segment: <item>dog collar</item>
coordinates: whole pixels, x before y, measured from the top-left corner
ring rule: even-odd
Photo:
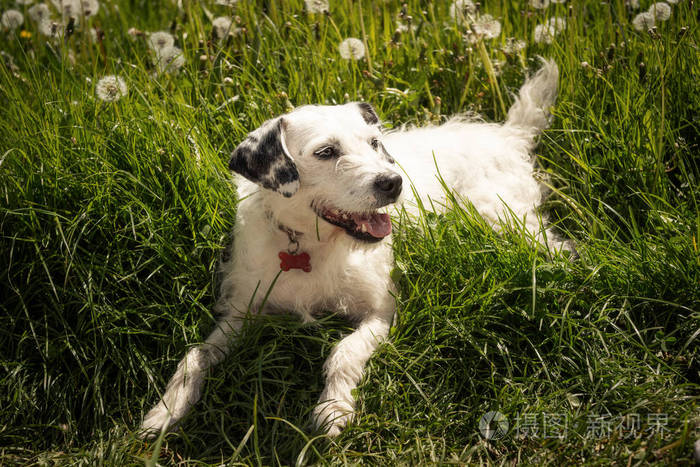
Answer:
[[[280,266],[281,270],[286,272],[292,269],[300,269],[306,272],[311,272],[310,258],[309,254],[305,252],[299,253],[299,243],[298,238],[304,234],[278,223],[278,228],[288,235],[289,241],[287,251],[281,251],[277,254],[281,261]]]

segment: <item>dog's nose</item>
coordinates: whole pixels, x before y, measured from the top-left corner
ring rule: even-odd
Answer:
[[[380,175],[375,180],[374,185],[376,192],[392,202],[396,200],[400,194],[402,189],[402,177],[396,173],[389,173]]]

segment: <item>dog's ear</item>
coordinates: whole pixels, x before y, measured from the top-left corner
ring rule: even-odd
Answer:
[[[379,124],[379,118],[373,107],[369,103],[363,102],[358,102],[357,104],[359,108],[361,114],[366,123],[370,125],[375,125]]]
[[[240,143],[233,152],[229,162],[229,169],[260,185],[265,188],[278,192],[286,197],[290,197],[299,189],[299,174],[295,163],[286,146],[284,139],[285,122],[282,117],[267,121],[259,128],[250,133],[244,141]]]

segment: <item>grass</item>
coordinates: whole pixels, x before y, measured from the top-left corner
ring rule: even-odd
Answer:
[[[47,41],[27,16],[24,27],[32,36],[4,31],[0,43],[0,259],[0,464],[182,464],[401,463],[690,464],[700,421],[700,289],[698,152],[700,143],[699,24],[692,2],[681,0],[653,33],[635,31],[623,1],[554,3],[544,10],[507,2],[487,2],[483,9],[503,23],[500,37],[473,46],[464,40],[465,27],[450,20],[448,3],[332,1],[330,15],[305,13],[303,2],[240,2],[232,9],[212,3],[133,0],[102,4],[98,15],[62,41]],[[179,433],[168,435],[160,446],[138,440],[134,433],[188,345],[199,343],[213,326],[217,262],[229,240],[237,201],[225,161],[237,142],[266,119],[304,103],[372,102],[387,124],[438,122],[457,112],[477,111],[490,121],[505,118],[498,94],[507,104],[540,54],[555,59],[561,68],[560,95],[551,127],[542,137],[536,153],[551,194],[544,208],[563,234],[576,240],[580,259],[548,258],[530,245],[516,224],[497,236],[467,205],[440,216],[427,212],[417,221],[400,220],[395,238],[398,320],[389,342],[376,353],[358,390],[358,420],[333,442],[308,428],[309,414],[322,388],[322,360],[350,326],[331,315],[308,327],[292,317],[265,318],[250,324],[228,359],[211,372],[202,399]],[[144,38],[126,33],[131,26],[143,31],[171,30],[187,60],[182,72],[154,76],[153,57]],[[124,77],[129,95],[111,104],[95,99],[94,83],[108,73]],[[492,409],[506,415],[512,428],[503,439],[486,441],[478,431],[479,418]],[[236,15],[244,32],[221,43],[211,40],[211,16]],[[553,15],[567,17],[567,28],[549,45],[532,40],[534,27]],[[369,54],[361,61],[344,61],[336,50],[341,40],[350,36],[365,38]],[[512,56],[500,51],[508,36],[527,40],[527,49]],[[400,12],[416,29],[395,34]],[[86,25],[105,31],[102,41],[93,41]]]

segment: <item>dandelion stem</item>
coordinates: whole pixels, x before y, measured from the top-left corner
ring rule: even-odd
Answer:
[[[424,85],[429,102],[431,110],[435,107],[435,102],[429,87],[428,81],[427,78],[424,82]]]
[[[488,53],[482,40],[480,39],[477,45],[478,50],[483,63],[490,82],[491,86],[497,97],[503,116],[507,115],[506,107],[503,100],[497,81],[494,69],[491,61],[488,55]]]
[[[665,94],[666,90],[665,81],[665,68],[659,53],[659,48],[664,46],[660,44],[654,48],[655,52],[656,53],[660,71],[660,83],[661,105],[661,112],[659,125],[657,131],[657,159],[658,181],[660,186],[664,175],[665,170],[663,160],[664,133],[665,119]]]
[[[374,72],[370,50],[368,46],[366,33],[363,16],[363,11],[362,0],[359,0],[358,3],[359,13],[359,17],[361,29],[362,39],[365,49],[369,72],[373,74]]]
[[[333,19],[330,15],[327,15],[328,20],[329,18],[330,23],[333,27],[336,33],[338,40],[341,41],[343,40],[343,36],[341,34],[339,29],[335,23]]]

